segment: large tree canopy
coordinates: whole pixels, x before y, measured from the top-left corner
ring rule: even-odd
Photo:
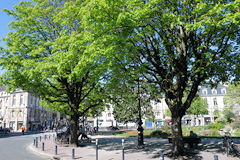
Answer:
[[[44,105],[54,110],[65,114],[70,117],[71,143],[77,145],[78,141],[78,129],[79,117],[83,116],[88,110],[93,113],[94,107],[101,105],[105,96],[104,86],[103,83],[106,76],[105,74],[108,68],[108,64],[102,53],[96,48],[91,49],[92,41],[92,36],[87,32],[82,24],[83,17],[79,10],[82,8],[82,1],[78,0],[34,0],[30,1],[23,1],[10,10],[4,9],[13,19],[9,26],[10,31],[4,39],[7,43],[7,47],[2,54],[0,62],[2,67],[7,71],[1,77],[1,82],[11,89],[20,88],[30,91],[32,90],[41,97]],[[87,98],[87,106],[85,106],[85,98]]]
[[[240,0],[231,1],[221,0],[222,1],[188,0],[184,1],[178,0],[172,0],[168,1],[160,0],[151,0],[147,1],[137,0],[121,0],[117,1],[101,0],[89,1],[84,12],[86,25],[96,36],[96,42],[104,44],[107,53],[111,52],[116,56],[112,59],[120,66],[124,66],[124,69],[139,74],[144,77],[147,82],[153,84],[164,92],[166,102],[172,114],[173,151],[175,155],[183,154],[181,119],[191,104],[198,90],[198,86],[208,83],[212,84],[216,84],[221,81],[226,81],[230,79],[237,78],[239,70],[239,46],[240,38],[239,34]],[[119,70],[113,67],[111,71]],[[186,100],[183,101],[187,90]]]

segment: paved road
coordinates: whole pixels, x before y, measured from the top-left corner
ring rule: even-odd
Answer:
[[[7,137],[0,137],[0,160],[50,160],[47,158],[43,157],[39,157],[39,156],[34,154],[27,150],[27,146],[31,143],[33,142],[33,136],[37,136],[32,134],[30,135],[26,135],[22,136],[22,135],[18,133]]]

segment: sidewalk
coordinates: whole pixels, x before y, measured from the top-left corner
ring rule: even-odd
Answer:
[[[75,160],[96,160],[96,150],[95,139],[97,138],[99,143],[98,150],[98,160],[122,160],[122,150],[121,141],[124,137],[114,136],[109,136],[99,135],[97,136],[92,136],[92,142],[80,147],[75,148]],[[140,150],[136,148],[137,142],[137,138],[124,138],[125,140],[124,147],[125,145],[125,150],[124,154],[125,160],[160,160],[160,153],[164,152],[165,154],[169,152],[171,147],[168,143],[166,139],[159,139],[155,138],[149,139],[145,139],[145,149]],[[49,157],[53,159],[66,160],[72,160],[72,147],[66,147],[58,145],[58,154],[54,155],[55,144],[51,135],[51,139],[44,140],[41,142],[39,142],[38,148],[30,144],[28,148],[32,151],[38,154]],[[227,157],[221,150],[218,146],[219,142],[212,143],[208,140],[203,140],[203,144],[207,143],[203,151],[198,152],[192,156],[191,158],[187,157],[179,158],[181,159],[212,160],[214,159],[214,155],[218,155],[218,160],[235,160],[239,158],[233,157]],[[44,142],[45,150],[46,151],[42,151],[42,142]],[[165,156],[164,159],[169,160],[171,159]]]

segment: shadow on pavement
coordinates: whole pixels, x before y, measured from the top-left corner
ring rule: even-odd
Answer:
[[[167,139],[157,138],[145,138],[144,140],[144,144],[145,144],[143,149],[138,149],[137,146],[137,138],[135,137],[112,137],[110,138],[98,138],[98,144],[99,144],[98,148],[101,149],[108,151],[118,150],[121,151],[122,149],[122,139],[126,140],[125,141],[124,146],[125,153],[136,153],[140,152],[147,155],[151,154],[153,159],[154,158],[158,158],[160,157],[162,153],[167,157],[171,158],[175,158],[171,156],[172,146],[173,145],[169,144]],[[222,146],[222,139],[210,139],[204,138],[203,137],[202,142],[198,147],[194,149],[190,149],[186,144],[185,147],[185,155],[179,158],[183,160],[191,159],[198,160],[202,160],[203,158],[200,154],[201,151],[219,153],[224,153],[224,149]],[[95,139],[92,139],[92,142],[85,146],[90,146],[94,148],[95,148],[95,142],[94,144]]]

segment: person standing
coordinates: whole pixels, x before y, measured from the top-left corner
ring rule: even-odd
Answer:
[[[25,130],[26,130],[25,126],[23,126],[22,129],[22,134],[24,135]]]

